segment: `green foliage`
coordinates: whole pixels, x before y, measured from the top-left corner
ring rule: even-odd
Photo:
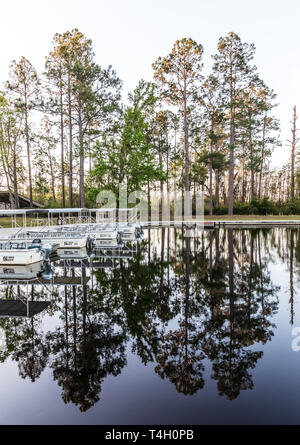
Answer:
[[[276,213],[276,209],[274,203],[273,203],[266,197],[265,197],[261,199],[257,198],[253,198],[250,202],[249,207],[252,214],[263,215],[268,215],[274,214]]]
[[[141,190],[146,185],[148,181],[166,179],[160,165],[155,162],[155,155],[153,151],[153,142],[151,138],[151,129],[149,123],[149,119],[153,112],[153,108],[157,99],[154,93],[154,85],[141,80],[132,95],[129,95],[130,104],[119,117],[119,125],[115,133],[110,136],[104,136],[102,140],[97,142],[94,149],[95,168],[90,173],[88,196],[90,200],[94,199],[96,194],[96,190],[105,189],[113,191],[116,196],[118,196],[118,189],[120,184],[126,181],[129,193]]]
[[[298,197],[294,199],[285,203],[281,204],[280,209],[281,213],[285,215],[300,215],[300,198]]]

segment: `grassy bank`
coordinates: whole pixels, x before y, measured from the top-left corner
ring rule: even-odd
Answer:
[[[268,216],[256,215],[235,215],[231,216],[225,215],[210,216],[206,215],[205,217],[205,221],[254,221],[252,220],[259,221],[292,221],[299,220],[300,222],[300,215],[272,215]]]
[[[269,215],[271,216],[253,215],[232,215],[234,216],[222,215],[211,216],[205,215],[205,221],[294,221],[296,220],[300,222],[300,215],[287,215],[278,216]],[[11,221],[10,217],[0,217],[0,228],[12,228]],[[21,227],[23,227],[23,222],[22,218],[17,217],[17,224]],[[27,226],[29,227],[31,226],[31,222],[33,218],[27,218]]]
[[[0,217],[0,229],[3,228],[12,228],[12,221],[10,217]],[[17,217],[17,224],[21,227],[23,227],[23,221],[22,217]],[[35,218],[27,218],[27,225],[28,227],[31,226],[31,220]]]

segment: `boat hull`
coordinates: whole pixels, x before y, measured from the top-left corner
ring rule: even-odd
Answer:
[[[44,261],[43,255],[41,251],[37,249],[23,249],[15,250],[0,250],[0,266],[29,266],[34,264],[41,263]]]

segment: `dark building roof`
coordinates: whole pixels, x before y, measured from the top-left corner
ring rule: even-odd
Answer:
[[[0,203],[4,203],[5,205],[5,209],[10,208],[10,204],[9,193],[7,190],[0,190]],[[30,199],[20,194],[19,195],[19,200],[20,208],[29,208],[30,206]],[[35,201],[33,201],[33,207],[36,208],[43,208],[43,205]]]

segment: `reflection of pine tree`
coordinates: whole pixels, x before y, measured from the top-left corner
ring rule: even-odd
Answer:
[[[168,262],[156,257],[152,260],[150,260],[147,242],[143,242],[140,246],[136,258],[126,261],[120,259],[120,266],[110,272],[102,270],[96,273],[98,285],[94,293],[94,299],[105,302],[104,304],[116,308],[121,308],[124,328],[131,335],[133,344],[132,350],[140,356],[143,363],[146,364],[150,361],[153,361],[157,348],[159,333],[158,331],[159,321],[166,322],[175,316],[170,301],[170,296],[176,287],[175,278],[168,280]]]
[[[47,364],[49,355],[49,348],[43,333],[37,330],[37,318],[29,320],[22,320],[21,324],[17,327],[22,336],[22,340],[14,350],[12,355],[12,359],[17,361],[20,375],[23,378],[29,377],[32,382],[39,378],[42,372],[45,368]]]
[[[289,262],[290,282],[290,297],[289,301],[291,309],[290,312],[290,324],[293,325],[294,323],[294,314],[295,316],[294,307],[294,297],[295,293],[294,282],[294,241],[295,230],[291,228],[289,251],[290,249],[289,256]]]
[[[0,360],[4,361],[9,355],[14,361],[18,362],[18,366],[20,375],[23,378],[29,377],[32,382],[36,381],[40,376],[46,366],[48,361],[49,351],[41,325],[42,325],[40,317],[36,316],[34,318],[28,319],[12,319],[8,318],[0,322],[5,332],[6,342],[6,351],[1,351]]]
[[[268,318],[278,309],[278,301],[275,297],[278,290],[271,282],[266,261],[262,261],[260,248],[260,237],[256,237],[256,250],[258,262],[254,261],[254,237],[252,236],[248,245],[250,249],[249,257],[243,253],[242,258],[235,259],[234,247],[238,242],[238,236],[234,236],[231,228],[228,232],[228,265],[227,280],[228,286],[219,305],[217,330],[213,313],[207,324],[207,332],[203,349],[212,361],[213,367],[213,378],[218,381],[218,388],[221,395],[225,394],[230,399],[236,398],[242,390],[253,388],[253,382],[249,370],[255,368],[258,359],[262,357],[263,353],[251,351],[248,347],[258,342],[265,343],[270,340],[273,334],[271,328],[273,327]],[[243,244],[240,251],[245,252]],[[246,242],[244,237],[241,243]]]
[[[183,313],[178,324],[179,330],[171,330],[161,337],[159,348],[156,357],[158,363],[155,370],[161,378],[168,378],[175,386],[177,391],[187,395],[192,395],[204,386],[203,372],[204,368],[202,361],[205,357],[202,351],[198,347],[196,339],[199,335],[199,327],[195,321],[194,317],[199,314],[199,305],[196,303],[195,296],[196,291],[192,283],[191,273],[192,273],[191,263],[192,257],[191,253],[190,238],[185,238],[185,250],[183,250],[183,263],[184,265],[183,274],[180,281],[183,298]],[[203,263],[204,258],[201,255],[199,263]],[[195,270],[195,265],[193,265],[193,273]]]
[[[88,302],[87,286],[85,284],[79,292],[74,286],[71,292],[65,291],[64,314],[64,326],[57,328],[54,332],[48,333],[47,339],[49,343],[53,357],[51,363],[54,378],[63,389],[62,397],[66,404],[71,402],[79,406],[81,411],[86,411],[98,401],[102,382],[109,375],[117,376],[126,364],[125,351],[125,333],[117,328],[119,315],[115,316],[110,312],[106,313],[95,301]]]
[[[45,339],[45,335],[42,329],[42,322],[43,314],[30,318],[19,319],[13,318],[7,318],[1,321],[1,325],[5,332],[7,353],[4,355],[3,359],[11,355],[12,360],[18,362],[19,375],[24,379],[28,377],[33,382],[37,380],[44,370],[48,362],[49,352],[49,348]],[[44,295],[37,295],[33,285],[31,288],[31,300],[38,299]],[[18,285],[17,290],[18,297],[25,299],[25,293]],[[10,287],[7,287],[7,292],[6,297],[15,298],[11,291]]]
[[[183,322],[176,331],[169,331],[164,337],[157,356],[157,365],[155,370],[162,379],[167,378],[175,385],[177,391],[186,395],[195,393],[204,386],[204,380],[202,375],[204,368],[202,361],[205,357],[201,350],[199,351],[197,344],[192,341],[190,336],[188,336],[188,326]]]

